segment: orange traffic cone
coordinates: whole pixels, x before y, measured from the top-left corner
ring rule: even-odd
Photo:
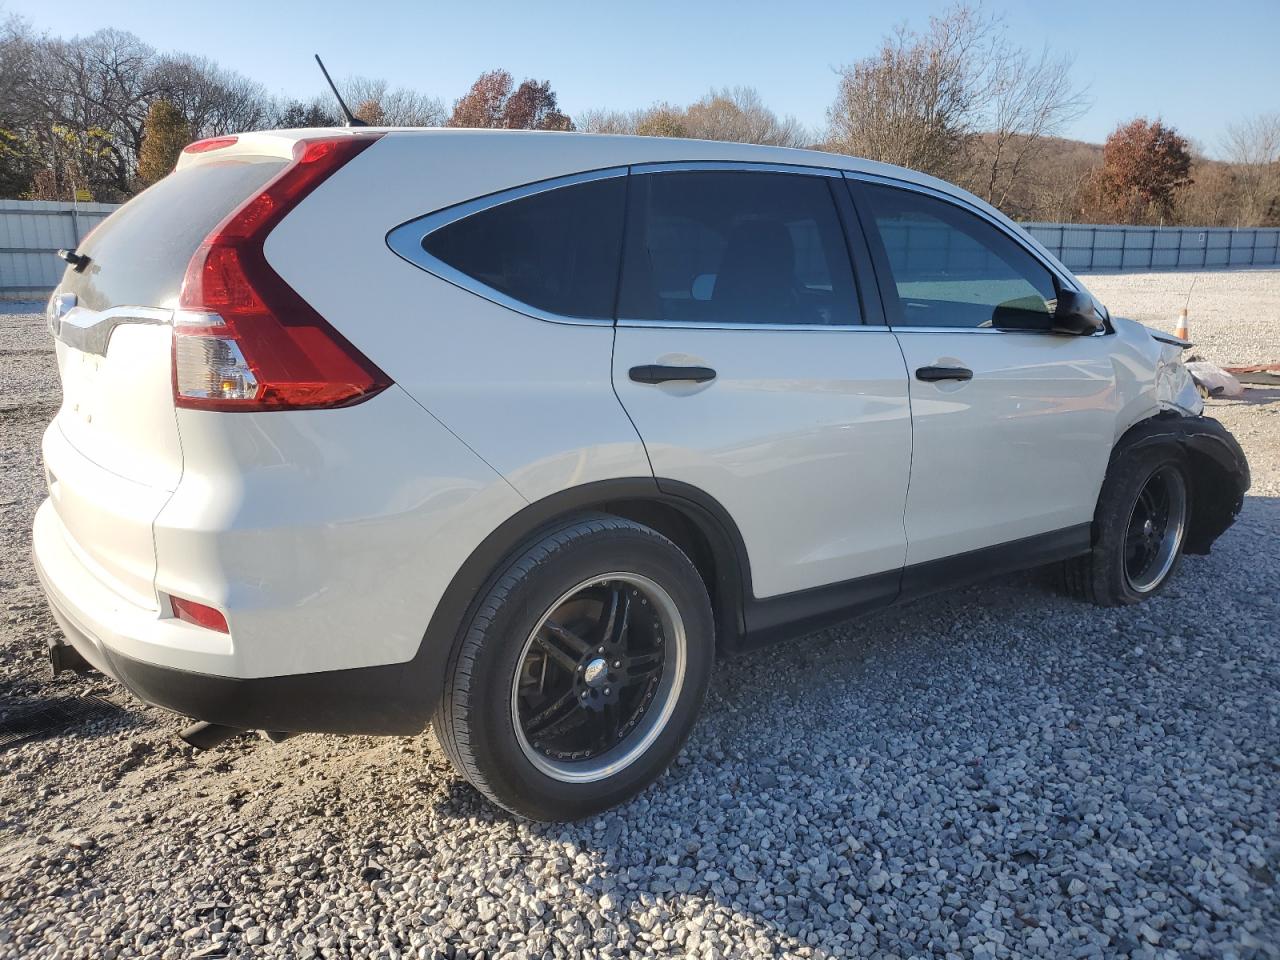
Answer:
[[[1184,340],[1188,340],[1189,336],[1187,323],[1188,319],[1188,310],[1185,306],[1180,311],[1174,334],[1177,337]]]

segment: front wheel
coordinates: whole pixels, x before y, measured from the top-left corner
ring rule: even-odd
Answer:
[[[695,567],[675,544],[649,527],[604,515],[584,518],[552,532],[504,569],[478,604],[450,662],[445,694],[434,718],[435,731],[456,769],[493,803],[535,820],[569,820],[593,814],[631,797],[658,776],[673,759],[693,725],[710,678],[715,630],[706,589]]]
[[[1185,457],[1176,449],[1151,447],[1122,453],[1110,467],[1102,489],[1094,520],[1094,546],[1089,554],[1066,561],[1066,582],[1071,593],[1104,607],[1136,604],[1160,591],[1177,570],[1190,514],[1190,490]]]

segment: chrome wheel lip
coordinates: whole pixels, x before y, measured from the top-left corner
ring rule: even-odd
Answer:
[[[1165,579],[1175,563],[1185,530],[1187,511],[1187,495],[1185,478],[1176,467],[1166,464],[1149,475],[1135,499],[1126,524],[1122,558],[1126,583],[1135,593],[1144,594],[1154,591]],[[1155,557],[1141,574],[1136,576],[1129,570],[1128,551],[1135,516],[1144,492],[1157,480],[1165,485],[1169,501],[1169,517]]]
[[[675,602],[666,589],[648,577],[632,572],[615,571],[596,575],[573,586],[547,607],[527,637],[516,661],[511,684],[510,715],[517,742],[523,755],[538,771],[555,780],[567,783],[592,783],[612,777],[639,760],[666,728],[683,688],[687,661],[687,637],[683,619]],[[616,746],[598,757],[580,761],[560,761],[551,759],[533,747],[522,729],[519,704],[521,668],[537,636],[557,609],[583,590],[615,582],[625,583],[642,592],[662,621],[666,659],[662,677],[652,702],[641,717],[639,725]]]

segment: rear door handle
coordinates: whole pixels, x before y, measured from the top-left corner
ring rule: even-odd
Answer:
[[[940,366],[925,366],[917,369],[915,375],[917,379],[926,382],[957,381],[970,381],[973,376],[972,370],[962,367]]]
[[[641,365],[630,368],[629,375],[631,380],[640,383],[656,384],[672,381],[680,381],[705,382],[713,379],[718,375],[713,368],[697,366],[663,365]]]

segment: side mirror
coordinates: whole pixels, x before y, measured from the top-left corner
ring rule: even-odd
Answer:
[[[1058,294],[1051,326],[1052,332],[1081,336],[1091,335],[1102,327],[1103,319],[1098,311],[1092,298],[1087,293],[1063,289]]]

